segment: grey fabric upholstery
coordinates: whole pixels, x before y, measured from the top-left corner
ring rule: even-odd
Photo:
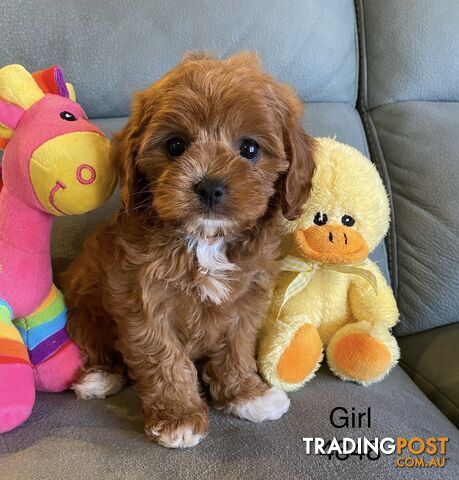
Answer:
[[[455,323],[416,334],[402,337],[399,340],[402,355],[401,360],[401,365],[410,376],[420,387],[424,392],[459,429],[459,366],[457,349],[459,344],[459,323]]]
[[[402,316],[400,324],[396,328],[397,334],[401,335],[415,332],[458,321],[459,301],[459,259],[458,251],[459,231],[458,207],[459,203],[459,166],[458,162],[459,142],[459,103],[425,102],[402,102],[373,109],[372,115],[391,180],[398,248],[398,301]]]
[[[369,480],[440,478],[444,480],[456,480],[459,467],[458,433],[454,426],[438,411],[398,366],[385,381],[368,388],[341,381],[322,368],[317,377],[301,391],[291,394],[291,408],[287,415],[278,421],[255,425],[211,410],[209,436],[194,449],[172,451],[148,442],[143,432],[143,420],[138,400],[132,387],[106,400],[77,401],[71,393],[56,395],[39,394],[34,416],[18,429],[0,437],[0,453],[9,455],[0,462],[1,477],[10,480],[99,479],[173,480],[180,479],[201,480],[239,479],[264,480],[330,480],[350,478]],[[360,459],[355,455],[344,461],[319,455],[306,455],[302,437],[321,437],[328,440],[336,436],[339,440],[347,436],[354,438],[365,436],[370,439],[389,437],[449,437],[447,461],[445,468],[437,469],[397,468],[393,465],[398,455],[382,455],[379,460]],[[364,411],[370,406],[372,419],[371,427],[337,429],[329,421],[330,411],[337,406]]]
[[[363,0],[365,28],[365,41],[368,63],[367,79],[368,105],[370,109],[382,105],[402,101],[459,101],[459,62],[456,55],[459,50],[459,10],[457,0]]]
[[[80,101],[91,117],[127,116],[132,91],[144,88],[162,75],[179,61],[184,52],[189,50],[210,51],[223,56],[242,50],[257,50],[267,69],[281,79],[294,85],[304,100],[316,102],[327,101],[354,103],[357,89],[357,49],[355,39],[355,18],[352,0],[290,0],[287,10],[284,0],[247,0],[217,1],[209,0],[127,1],[59,0],[42,0],[38,6],[36,0],[23,0],[19,2],[4,2],[1,19],[0,62],[4,64],[20,62],[29,68],[35,70],[47,67],[52,62],[59,64],[68,78],[75,84]]]
[[[388,239],[388,255],[394,288],[401,312],[401,320],[395,330],[398,335],[406,335],[449,323],[458,321],[459,256],[458,252],[459,224],[457,213],[459,198],[456,186],[459,176],[457,128],[459,124],[459,57],[453,53],[459,48],[459,3],[447,0],[432,2],[425,0],[398,2],[394,1],[359,0],[357,4],[358,20],[362,49],[359,105],[368,137],[373,159],[385,177],[386,184],[391,190],[394,209],[391,233]]]

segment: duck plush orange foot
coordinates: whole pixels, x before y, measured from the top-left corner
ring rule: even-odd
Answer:
[[[2,166],[3,186],[0,193],[0,432],[11,430],[27,419],[34,403],[36,389],[43,391],[61,391],[69,387],[80,364],[79,351],[68,335],[66,329],[66,310],[61,293],[53,286],[50,253],[50,239],[53,216],[83,213],[97,207],[111,195],[117,178],[109,164],[109,141],[87,118],[81,107],[72,100],[73,88],[64,81],[62,73],[57,67],[32,74],[19,65],[10,65],[0,69],[0,148],[4,149]]]
[[[269,384],[279,386],[286,390],[295,390],[311,379],[322,362],[324,348],[329,367],[340,378],[367,385],[382,379],[399,360],[398,344],[389,331],[398,322],[398,311],[393,294],[376,264],[368,259],[368,255],[386,235],[389,223],[389,206],[386,192],[376,169],[367,158],[355,149],[331,139],[318,139],[315,156],[316,168],[312,181],[312,190],[301,217],[284,225],[282,271],[278,275],[269,312],[261,332],[258,360],[260,372]]]

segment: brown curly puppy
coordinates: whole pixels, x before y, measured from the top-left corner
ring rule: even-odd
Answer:
[[[83,351],[85,366],[74,389],[80,398],[103,397],[119,390],[123,386],[125,365],[138,391],[146,418],[145,432],[152,440],[169,447],[194,446],[206,434],[208,427],[207,405],[201,396],[195,362],[200,361],[214,406],[255,422],[278,418],[289,409],[289,400],[282,391],[268,388],[257,374],[255,355],[257,332],[266,310],[279,242],[279,226],[282,214],[289,219],[297,218],[308,194],[313,165],[311,151],[314,143],[301,128],[302,104],[290,88],[277,82],[261,71],[256,56],[241,53],[223,61],[197,55],[187,55],[179,65],[150,87],[136,95],[131,116],[126,126],[113,140],[113,158],[119,167],[122,206],[120,212],[87,241],[83,252],[64,275],[64,288],[69,308],[71,333]]]

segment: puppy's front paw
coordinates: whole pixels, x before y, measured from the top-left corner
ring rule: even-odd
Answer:
[[[183,419],[173,420],[153,420],[145,425],[145,432],[149,439],[167,448],[186,448],[195,446],[207,435],[208,427],[208,422],[207,413],[200,412],[186,416],[185,414]]]
[[[248,400],[232,403],[226,407],[226,411],[238,417],[257,423],[267,420],[275,420],[279,418],[288,411],[290,405],[290,401],[285,392],[277,387],[272,387],[272,388],[265,390],[263,394]]]
[[[118,392],[122,389],[126,382],[125,378],[122,374],[100,369],[95,369],[84,372],[77,382],[75,382],[71,387],[79,399],[102,399]]]

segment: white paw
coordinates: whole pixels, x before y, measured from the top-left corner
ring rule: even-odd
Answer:
[[[205,435],[193,433],[192,429],[188,427],[181,427],[169,434],[167,434],[156,431],[152,428],[146,429],[146,432],[148,436],[159,444],[165,447],[170,448],[184,448],[193,447],[197,445],[205,436]]]
[[[234,404],[227,407],[227,411],[238,417],[257,423],[267,420],[275,420],[279,418],[288,411],[290,405],[290,401],[285,392],[277,387],[273,387],[265,391],[263,395],[252,399],[243,403]]]
[[[100,399],[118,392],[122,389],[125,383],[125,379],[123,375],[103,370],[93,370],[83,375],[77,383],[73,384],[71,388],[72,388],[79,399],[93,399],[98,398]]]

